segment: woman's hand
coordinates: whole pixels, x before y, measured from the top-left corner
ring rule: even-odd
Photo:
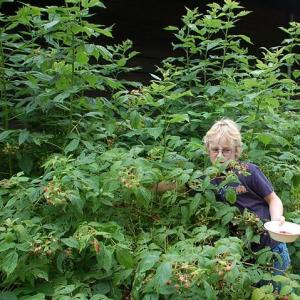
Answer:
[[[279,225],[283,225],[285,221],[285,217],[284,216],[280,216],[278,220],[279,221]]]

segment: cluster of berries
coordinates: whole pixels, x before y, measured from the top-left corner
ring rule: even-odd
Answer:
[[[136,188],[140,186],[140,181],[136,173],[136,171],[134,167],[129,167],[131,168],[121,170],[119,173],[120,180],[123,185],[127,188],[129,189]]]
[[[50,181],[46,187],[44,189],[44,198],[45,198],[47,203],[51,205],[58,205],[65,204],[67,201],[67,193],[64,191],[63,190],[61,184],[57,182],[51,181]]]
[[[16,154],[19,149],[19,146],[15,145],[12,145],[8,143],[6,143],[4,147],[3,147],[1,151],[2,153],[7,155],[8,154],[12,155]]]

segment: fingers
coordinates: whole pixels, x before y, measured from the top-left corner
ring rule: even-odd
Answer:
[[[282,215],[279,219],[279,224],[282,225],[285,221],[285,217],[283,216]]]

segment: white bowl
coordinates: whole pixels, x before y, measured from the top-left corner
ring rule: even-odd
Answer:
[[[269,221],[264,224],[265,229],[269,232],[270,236],[272,239],[280,242],[284,242],[288,243],[293,242],[300,236],[300,225],[299,225],[295,223],[285,221],[281,226],[279,222],[280,221]]]

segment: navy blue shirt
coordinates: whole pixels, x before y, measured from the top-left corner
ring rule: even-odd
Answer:
[[[251,212],[256,214],[263,222],[269,221],[270,219],[269,205],[264,198],[268,195],[273,192],[273,188],[271,183],[259,168],[259,167],[253,164],[249,163],[241,163],[249,175],[238,174],[240,173],[236,172],[240,182],[232,183],[228,185],[236,190],[237,198],[235,204],[242,212],[245,208]],[[279,242],[272,240],[267,232],[261,235],[260,244],[253,244],[253,250],[256,251],[266,246],[275,247]],[[225,192],[228,187],[225,186],[217,191],[217,199],[222,201],[226,201]],[[222,182],[222,178],[216,178],[212,180],[212,183],[217,185]]]

